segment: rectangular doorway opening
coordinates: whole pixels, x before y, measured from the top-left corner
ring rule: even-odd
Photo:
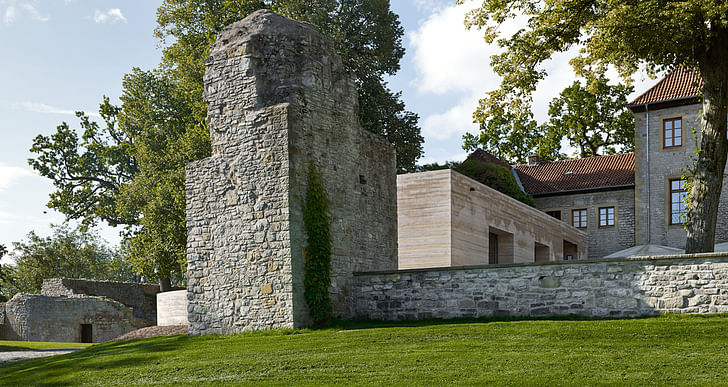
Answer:
[[[563,243],[563,259],[566,260],[573,260],[578,259],[578,246],[575,244],[564,240]]]
[[[498,235],[493,233],[489,233],[488,237],[489,237],[489,250],[488,264],[498,264]]]
[[[489,264],[495,264],[514,263],[514,238],[512,233],[492,227],[489,227],[489,234],[488,232],[489,242],[488,260]]]
[[[550,250],[548,246],[535,242],[534,255],[534,261],[537,262],[548,262],[550,259]]]
[[[92,343],[93,341],[93,331],[92,324],[80,324],[80,342],[83,343]]]

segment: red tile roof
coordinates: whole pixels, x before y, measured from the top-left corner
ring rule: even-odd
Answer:
[[[527,193],[534,195],[579,190],[584,190],[632,185],[635,181],[634,172],[634,152],[625,154],[620,154],[550,162],[544,163],[536,166],[520,165],[514,166]]]
[[[693,69],[680,66],[675,68],[656,84],[630,103],[630,105],[639,105],[663,101],[695,97],[699,95],[703,87],[703,83],[702,79],[697,71]]]

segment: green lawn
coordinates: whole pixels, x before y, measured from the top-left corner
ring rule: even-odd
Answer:
[[[728,385],[728,316],[669,316],[642,319],[574,321],[565,320],[478,322],[443,324],[357,324],[335,329],[294,331],[271,331],[228,336],[185,337],[175,336],[97,345],[66,355],[0,366],[0,384],[17,385],[40,384],[68,385],[99,384],[135,385],[145,384],[184,385],[275,384],[287,385],[354,384],[403,385],[496,384],[559,385],[609,384],[650,385],[678,384],[701,385]]]
[[[54,342],[39,342],[17,341],[6,341],[0,340],[0,352],[15,351],[21,351],[43,349],[73,348],[82,348],[87,347],[92,344],[80,343]]]

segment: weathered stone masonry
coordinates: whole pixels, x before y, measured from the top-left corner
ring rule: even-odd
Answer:
[[[500,315],[520,316],[579,315],[602,317],[629,317],[662,313],[728,313],[728,253],[707,253],[703,254],[657,257],[648,257],[625,260],[569,262],[492,267],[483,266],[441,269],[422,269],[356,274],[357,317],[390,320],[438,318],[473,317]]]
[[[213,156],[188,165],[186,183],[188,242],[188,315],[191,334],[232,333],[250,329],[303,326],[310,322],[303,294],[303,268],[306,240],[302,217],[308,168],[312,163],[319,168],[330,200],[330,215],[333,244],[331,293],[335,316],[354,317],[353,271],[396,269],[396,182],[394,149],[386,141],[361,129],[358,120],[357,92],[350,74],[346,73],[332,43],[310,25],[286,19],[269,11],[258,11],[220,32],[207,61],[205,91]]]
[[[56,296],[71,297],[79,295],[96,296],[100,296],[107,297],[123,304],[128,307],[132,308],[135,316],[148,322],[153,325],[157,322],[156,313],[156,295],[160,292],[159,285],[146,283],[135,283],[62,278],[53,278],[43,280],[41,294],[48,296]]]
[[[16,295],[5,304],[5,326],[0,333],[0,339],[11,340],[65,342],[79,342],[81,338],[80,324],[89,324],[93,326],[92,342],[103,342],[111,340],[133,330],[149,326],[149,322],[135,317],[132,309],[114,300],[104,297],[77,295],[66,297],[21,293]]]

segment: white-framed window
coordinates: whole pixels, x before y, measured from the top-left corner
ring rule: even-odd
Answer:
[[[670,181],[670,224],[683,224],[686,213],[686,205],[685,200],[687,193],[685,186],[686,181],[683,179],[674,179]]]
[[[585,209],[575,209],[573,210],[572,211],[572,225],[577,228],[587,228],[587,210]]]
[[[613,227],[615,224],[615,207],[599,207],[599,227]]]

